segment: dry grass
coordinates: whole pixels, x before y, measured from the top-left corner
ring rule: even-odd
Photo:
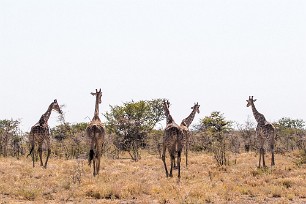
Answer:
[[[226,167],[217,167],[212,156],[207,154],[190,154],[188,170],[183,164],[182,171],[182,177],[179,183],[176,177],[178,172],[174,171],[174,178],[166,178],[162,162],[157,156],[143,154],[143,158],[138,162],[134,162],[128,159],[112,160],[102,158],[102,169],[99,175],[95,179],[92,175],[92,170],[84,160],[58,160],[51,158],[48,168],[44,169],[38,166],[32,168],[30,159],[0,158],[0,203],[125,203],[246,203],[306,203],[306,165],[295,165],[296,158],[293,154],[287,155],[276,155],[277,166],[272,169],[256,169],[257,158],[254,153],[244,153],[236,156],[237,163]]]

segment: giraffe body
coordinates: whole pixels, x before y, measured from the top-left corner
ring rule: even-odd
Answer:
[[[192,111],[188,117],[182,120],[180,127],[184,135],[184,143],[186,144],[185,149],[186,163],[186,167],[188,164],[188,152],[189,140],[190,134],[189,127],[194,119],[196,113],[200,113],[199,107],[201,106],[197,103],[196,102],[192,108],[191,106]]]
[[[256,134],[256,135],[258,139],[260,149],[259,150],[260,155],[259,160],[259,169],[261,166],[261,162],[264,168],[266,166],[265,161],[264,155],[265,153],[265,147],[267,142],[272,155],[271,158],[271,166],[275,165],[274,153],[275,139],[275,130],[274,126],[265,119],[264,115],[258,112],[254,104],[255,100],[257,99],[253,99],[253,96],[249,96],[249,99],[245,101],[247,101],[247,107],[251,106],[252,107],[252,111],[256,121],[257,121]]]
[[[32,155],[33,167],[35,166],[34,161],[34,154],[35,144],[36,142],[38,146],[38,150],[40,161],[40,165],[45,167],[46,168],[51,151],[50,142],[50,133],[48,123],[52,110],[55,110],[61,114],[62,114],[62,112],[58,104],[56,98],[49,106],[46,112],[42,115],[40,119],[35,125],[31,127],[31,130],[29,136],[29,140],[31,144],[31,149],[29,154],[27,156]],[[47,155],[46,159],[45,164],[43,164],[42,157],[42,148],[44,141],[47,149]]]
[[[170,103],[168,101],[164,101],[164,110],[166,117],[166,127],[164,131],[163,144],[162,155],[162,159],[166,173],[167,178],[168,176],[173,177],[172,171],[174,167],[175,159],[175,154],[177,154],[178,177],[180,180],[180,171],[181,153],[183,148],[184,142],[183,144],[184,136],[182,130],[179,125],[177,125],[170,114],[169,107]],[[171,163],[170,168],[170,174],[168,171],[166,163],[165,158],[166,149],[168,149],[169,154]]]
[[[99,174],[100,166],[100,162],[102,150],[102,147],[105,140],[105,129],[99,117],[99,104],[101,103],[101,99],[102,95],[101,88],[98,92],[97,88],[95,93],[90,93],[95,96],[96,96],[96,100],[94,116],[92,120],[89,124],[86,129],[87,136],[88,136],[91,142],[90,146],[89,159],[89,165],[91,165],[91,161],[93,161],[93,175],[95,176]]]

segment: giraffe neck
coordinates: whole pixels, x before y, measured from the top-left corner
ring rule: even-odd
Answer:
[[[259,125],[263,125],[266,124],[266,120],[263,114],[259,113],[256,108],[253,102],[252,105],[252,111],[255,118],[255,119]]]
[[[182,126],[183,122],[187,127],[189,127],[194,119],[196,112],[195,108],[194,108],[188,117],[184,119],[183,120],[181,124]]]
[[[169,116],[165,116],[168,118],[166,120],[168,121],[165,123],[170,124],[174,122],[174,121],[171,115],[169,114]]]
[[[51,114],[52,110],[53,103],[51,103],[48,108],[46,112],[42,115],[39,121],[39,124],[42,125],[47,125],[49,119]]]
[[[95,109],[94,115],[94,119],[99,118],[99,105],[98,98],[96,98]]]
[[[166,123],[167,125],[173,123],[174,121],[171,115],[170,114],[169,109],[166,109],[165,111],[166,119]]]

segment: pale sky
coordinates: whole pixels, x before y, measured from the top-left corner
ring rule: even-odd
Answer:
[[[103,93],[100,114],[109,110],[109,105],[120,105],[124,102],[160,98],[168,98],[171,103],[171,114],[178,123],[191,112],[190,107],[197,101],[200,105],[200,114],[196,116],[193,125],[213,111],[221,111],[227,119],[243,123],[249,115],[253,118],[251,109],[246,107],[246,100],[250,94],[259,100],[255,103],[258,110],[271,122],[276,121],[283,117],[306,120],[306,4],[305,0],[203,0],[199,1],[189,0],[183,1],[149,0],[117,0],[101,1],[55,0],[51,1],[33,0],[0,0],[0,119],[21,119],[23,131],[28,131],[39,119],[53,100],[57,99],[60,104],[65,104],[66,121],[71,123],[88,122],[93,117],[95,98],[89,94],[97,88],[101,88]],[[49,122],[50,127],[57,125],[57,113],[53,112]],[[160,126],[165,126],[163,121]]]

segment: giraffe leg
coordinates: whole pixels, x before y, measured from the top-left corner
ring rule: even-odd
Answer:
[[[97,162],[96,166],[97,164],[96,171],[97,176],[99,174],[100,166],[100,157],[97,158]]]
[[[50,143],[50,139],[48,134],[46,137],[46,143],[47,151],[47,155],[45,163],[44,168],[47,168],[48,159],[49,159],[51,152],[51,150],[50,145],[51,147]]]
[[[261,168],[261,162],[262,152],[262,148],[260,148],[259,151],[259,166],[257,167]]]
[[[164,143],[163,146],[162,159],[166,173],[166,177],[168,177],[168,172],[166,164],[165,157],[166,147]]]
[[[271,166],[274,166],[275,165],[274,152],[274,145],[271,145],[271,150],[272,154],[271,161]]]
[[[100,159],[101,155],[100,157],[100,152],[101,151],[97,150],[96,159],[96,175],[100,174],[99,173],[100,165]]]
[[[170,171],[169,177],[173,177],[173,174],[172,174],[174,163],[175,157],[174,153],[170,153],[171,162]]]
[[[262,157],[263,163],[263,167],[266,167],[265,162],[265,158],[264,157],[265,151],[263,147],[262,149]]]
[[[35,167],[35,160],[34,156],[35,158],[34,151],[35,153],[34,149],[34,145],[31,150],[33,152],[29,152],[33,155],[32,156],[33,167]]]
[[[51,153],[51,149],[49,148],[48,147],[47,154],[47,155],[45,163],[44,168],[47,168],[47,165],[49,157]]]
[[[20,148],[19,144],[17,147],[17,150],[16,155],[18,160],[19,160]]]
[[[186,158],[186,168],[188,165],[188,147],[186,142],[185,156]]]
[[[99,148],[102,148],[98,151],[98,155],[96,156],[98,156],[97,161],[97,174],[99,174],[100,166],[101,159],[101,155],[103,144],[101,145],[100,143]]]
[[[178,177],[180,180],[181,175],[180,177],[180,168],[181,164],[180,166],[181,162],[181,151],[178,151],[177,165],[178,167]]]
[[[271,157],[271,166],[274,166],[275,164],[274,152],[275,138],[275,130],[273,127],[272,130],[270,134],[270,147],[272,156]]]
[[[43,166],[42,155],[42,145],[39,144],[38,150],[40,161],[40,166]]]
[[[96,176],[96,156],[93,160],[93,176]]]
[[[95,135],[94,144],[94,148],[93,146],[95,153],[93,162],[94,169],[94,173],[93,173],[95,177],[97,175],[99,170],[98,169],[99,161],[100,153],[100,149],[98,140],[96,136]]]
[[[177,169],[177,165],[175,159],[175,155],[177,152],[178,147],[175,145],[174,149],[175,147],[175,149],[173,163],[173,169]]]

